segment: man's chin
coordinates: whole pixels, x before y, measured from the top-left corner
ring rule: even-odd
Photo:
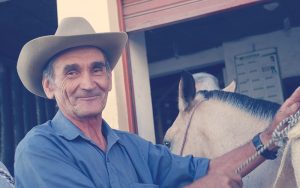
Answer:
[[[93,104],[89,104],[83,103],[85,104],[79,104],[75,106],[74,107],[74,111],[79,118],[83,118],[98,117],[100,114],[100,117],[104,108],[104,105],[98,103],[98,105]]]
[[[86,111],[80,110],[76,112],[77,116],[80,118],[85,118],[83,119],[88,118],[92,118],[101,116],[101,111],[99,110],[93,110],[95,111],[90,110]]]

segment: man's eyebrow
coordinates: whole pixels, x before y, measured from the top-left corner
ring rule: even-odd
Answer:
[[[79,65],[75,64],[68,64],[70,65],[66,65],[63,70],[64,73],[68,73],[70,71],[75,70],[79,70]]]
[[[92,63],[91,66],[91,67],[96,68],[101,68],[106,66],[106,62],[104,61],[96,61]]]

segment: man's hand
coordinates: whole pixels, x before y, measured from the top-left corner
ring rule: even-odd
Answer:
[[[298,87],[293,93],[282,105],[276,114],[272,123],[261,135],[261,139],[263,143],[266,143],[271,139],[273,131],[276,129],[280,122],[291,115],[292,115],[298,111],[300,107],[300,87]]]
[[[186,187],[187,188],[242,188],[243,185],[241,176],[235,173],[228,174],[214,173],[209,173],[209,174],[202,178],[198,180]]]

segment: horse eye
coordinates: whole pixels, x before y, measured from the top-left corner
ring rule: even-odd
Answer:
[[[164,141],[163,144],[169,148],[170,148],[171,144],[169,141]]]

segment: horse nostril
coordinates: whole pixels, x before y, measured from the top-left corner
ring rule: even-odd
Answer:
[[[169,148],[170,148],[171,144],[169,141],[164,141],[163,144]]]

